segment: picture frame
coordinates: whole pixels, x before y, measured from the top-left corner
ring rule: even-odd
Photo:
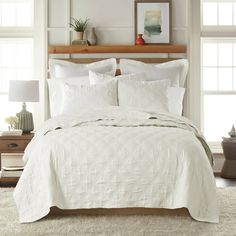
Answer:
[[[145,40],[145,44],[171,44],[171,10],[172,0],[135,0],[135,44],[138,34],[143,34],[143,39]]]

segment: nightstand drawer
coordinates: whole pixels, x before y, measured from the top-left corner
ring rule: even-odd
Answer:
[[[23,153],[26,147],[30,141],[31,140],[1,140],[0,143],[0,152],[2,153],[7,152],[5,153],[17,152],[21,152]]]

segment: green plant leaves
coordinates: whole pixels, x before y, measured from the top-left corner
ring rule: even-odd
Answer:
[[[84,32],[86,29],[89,23],[90,19],[88,18],[87,18],[84,20],[83,21],[80,17],[80,19],[76,19],[71,17],[71,23],[68,24],[73,28],[74,31],[79,32]]]

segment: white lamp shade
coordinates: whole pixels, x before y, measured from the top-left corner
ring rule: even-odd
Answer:
[[[39,81],[33,80],[11,80],[9,86],[9,93],[8,100],[14,102],[38,102],[39,100]]]

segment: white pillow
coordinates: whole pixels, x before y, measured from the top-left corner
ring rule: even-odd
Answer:
[[[169,112],[177,115],[182,116],[183,106],[183,100],[185,92],[185,88],[170,87],[167,89],[168,105]]]
[[[90,70],[89,73],[89,79],[90,85],[100,84],[108,81],[115,78],[116,77],[114,77],[110,75],[98,73]]]
[[[185,92],[185,88],[172,87],[168,87],[167,89],[168,107],[169,112],[180,116],[182,115],[183,107],[183,100]],[[98,72],[89,71],[89,76],[90,84],[98,84],[103,83],[113,78],[115,78],[114,77],[104,74],[96,73]],[[146,79],[146,77],[142,74],[130,74],[126,75],[123,75],[115,77],[119,80],[128,80],[145,81]]]
[[[149,80],[158,80],[169,79],[171,83],[171,86],[175,87],[179,87],[179,86],[183,87],[186,78],[188,67],[188,63],[186,59],[177,60],[161,64],[148,64],[138,61],[126,59],[121,59],[120,62],[120,69],[122,74],[139,73],[144,73],[148,81]]]
[[[174,60],[169,62],[157,64],[155,64],[155,67],[160,68],[168,68],[175,67],[179,69],[180,75],[180,79],[179,83],[180,87],[184,87],[188,72],[189,66],[188,60],[186,59],[177,59],[179,60]]]
[[[50,112],[50,116],[53,117],[54,117],[60,114],[62,103],[63,86],[64,84],[65,83],[77,85],[85,85],[85,84],[89,85],[89,77],[87,76],[83,76],[81,77],[77,77],[61,79],[48,79],[48,84],[49,98]]]
[[[115,57],[110,59],[108,59],[88,64],[79,64],[61,60],[51,59],[49,61],[49,69],[51,78],[63,78],[72,77],[83,76],[88,75],[88,70],[93,70],[102,73],[107,73],[115,76],[117,65]]]
[[[113,79],[115,78],[119,80],[119,79],[132,80],[145,80],[146,77],[145,76],[143,73],[136,74],[132,74],[122,75],[114,77],[110,75],[98,73],[99,72],[89,71],[89,78],[90,84],[98,84],[103,83],[111,79]]]
[[[118,80],[114,79],[106,83],[94,85],[73,85],[66,83],[64,84],[63,89],[63,100],[62,105],[61,114],[78,114],[82,109],[93,108],[100,108],[110,106],[117,106],[117,81]]]
[[[163,112],[168,112],[168,106],[167,89],[170,83],[170,81],[168,80],[156,81],[149,82],[145,81],[125,80],[118,80],[118,94],[119,106],[124,107],[131,107],[142,108],[154,111]]]

